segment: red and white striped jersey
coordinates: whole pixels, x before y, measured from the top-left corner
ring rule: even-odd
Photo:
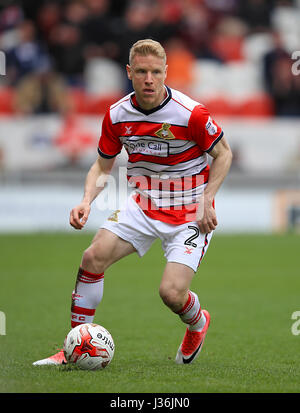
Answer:
[[[136,191],[135,200],[149,217],[165,222],[178,225],[195,220],[195,213],[199,196],[203,191],[208,181],[209,169],[207,154],[222,137],[223,133],[220,127],[211,117],[205,106],[193,100],[184,94],[166,86],[166,96],[163,102],[156,108],[149,110],[144,110],[138,106],[134,92],[128,95],[110,107],[105,115],[102,126],[102,132],[99,140],[98,151],[103,158],[111,158],[116,156],[124,146],[128,154],[127,177],[130,183],[135,185]]]

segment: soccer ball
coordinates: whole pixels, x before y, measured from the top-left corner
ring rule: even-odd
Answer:
[[[64,351],[65,357],[68,363],[73,363],[80,368],[86,370],[96,370],[105,368],[111,361],[113,357],[115,348],[113,339],[110,333],[102,326],[91,323],[86,323],[77,326],[70,331],[66,337],[64,343]]]

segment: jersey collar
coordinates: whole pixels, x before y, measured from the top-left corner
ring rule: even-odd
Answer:
[[[142,113],[146,115],[149,115],[161,109],[162,108],[171,100],[172,96],[171,89],[167,86],[165,84],[166,96],[164,100],[163,100],[161,104],[154,108],[147,110],[140,107],[137,102],[136,97],[134,91],[132,94],[130,98],[131,105],[137,110]]]

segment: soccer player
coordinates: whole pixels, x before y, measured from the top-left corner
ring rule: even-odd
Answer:
[[[83,199],[70,213],[70,224],[77,230],[84,228],[89,216],[91,204],[102,190],[116,158],[124,146],[128,154],[127,177],[130,184],[135,186],[135,190],[129,197],[125,208],[114,212],[101,227],[88,248],[84,251],[72,297],[71,326],[93,321],[96,309],[102,299],[105,270],[115,262],[136,251],[140,257],[146,253],[155,239],[160,238],[167,262],[164,269],[159,289],[160,296],[166,306],[186,324],[186,330],[175,359],[178,364],[192,363],[199,354],[210,323],[210,313],[200,306],[198,295],[190,290],[192,280],[207,250],[213,233],[218,223],[214,206],[214,198],[230,168],[232,157],[231,151],[221,128],[213,119],[205,107],[179,91],[169,88],[165,83],[167,75],[166,53],[160,43],[146,38],[135,43],[130,50],[129,63],[126,68],[128,77],[132,82],[134,91],[111,106],[105,115],[98,147],[99,156],[87,174]],[[35,365],[60,364],[66,363],[62,349],[56,354],[34,363]],[[213,158],[209,166],[207,153]]]

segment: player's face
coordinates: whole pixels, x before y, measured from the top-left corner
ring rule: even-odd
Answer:
[[[133,87],[135,91],[138,104],[144,109],[148,110],[157,107],[164,99],[165,95],[164,82],[166,78],[167,66],[162,58],[152,55],[143,56],[138,54],[134,56],[131,66],[127,65],[127,71],[128,77],[132,82]]]

